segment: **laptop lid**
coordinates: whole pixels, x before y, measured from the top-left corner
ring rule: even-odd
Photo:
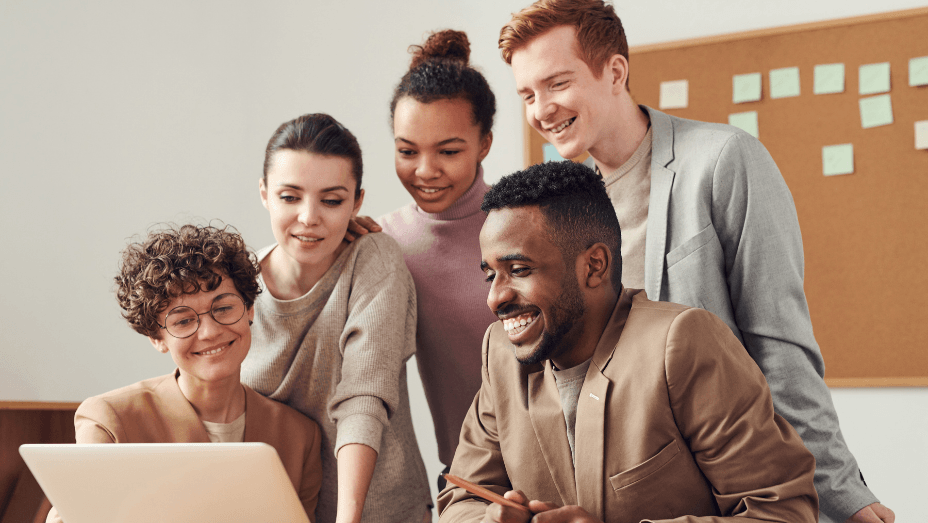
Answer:
[[[274,448],[264,443],[184,444],[87,444],[21,445],[20,453],[45,493],[65,523],[134,522],[212,522],[249,523],[271,521],[308,523],[308,519],[294,488]]]

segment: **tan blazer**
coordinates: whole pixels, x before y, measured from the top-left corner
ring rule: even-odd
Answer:
[[[210,443],[209,437],[202,423],[178,386],[175,372],[171,374],[146,380],[88,399],[81,403],[75,414],[76,443]],[[246,420],[244,442],[265,442],[275,448],[288,474],[311,521],[315,519],[315,512],[321,481],[321,431],[316,423],[288,406],[264,397],[244,384]],[[61,523],[57,511],[53,508],[47,517],[47,523]]]
[[[644,292],[624,289],[592,359],[578,400],[575,437],[576,467],[572,464],[560,398],[550,364],[519,365],[500,322],[489,327],[483,343],[483,383],[465,420],[450,472],[501,493],[511,489],[522,490],[529,498],[580,506],[607,523],[663,520],[706,523],[741,515],[738,521],[813,522],[817,520],[817,497],[813,485],[814,460],[790,425],[774,413],[764,376],[725,324],[707,311],[669,303],[648,301]],[[450,484],[438,497],[442,523],[481,520],[487,505]]]

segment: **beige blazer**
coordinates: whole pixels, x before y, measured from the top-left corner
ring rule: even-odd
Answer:
[[[76,443],[210,443],[209,437],[204,427],[177,384],[176,372],[171,374],[150,379],[90,398],[81,403],[75,414]],[[263,397],[244,384],[246,421],[244,438],[245,442],[264,442],[275,448],[288,474],[311,521],[313,520],[321,482],[321,432],[316,423],[288,406]],[[61,523],[57,511],[53,508],[47,517],[47,523]]]
[[[708,522],[740,515],[739,521],[816,522],[817,498],[813,483],[814,460],[790,425],[773,412],[770,394],[763,375],[723,321],[703,310],[669,303],[648,301],[643,291],[624,290],[596,349],[578,401],[575,438],[576,468],[572,462],[559,395],[550,364],[519,365],[500,322],[490,325],[483,343],[483,383],[466,418],[450,472],[500,493],[513,489],[522,490],[529,498],[580,506],[605,522],[634,522],[645,521]],[[481,520],[487,505],[450,484],[439,496],[441,523]]]

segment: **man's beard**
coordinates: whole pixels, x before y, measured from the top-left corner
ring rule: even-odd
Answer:
[[[552,306],[545,320],[545,328],[538,346],[532,354],[517,360],[523,364],[535,364],[562,354],[570,349],[570,339],[566,340],[564,338],[575,326],[582,327],[585,310],[584,300],[573,272],[568,272],[562,285],[562,292],[555,301],[556,305]],[[552,331],[548,332],[550,326]]]

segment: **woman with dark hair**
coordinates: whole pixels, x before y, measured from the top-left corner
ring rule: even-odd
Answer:
[[[253,305],[260,291],[257,283],[258,265],[239,234],[225,229],[188,225],[151,232],[144,241],[130,244],[123,252],[120,273],[116,278],[117,296],[124,317],[136,332],[145,335],[159,352],[169,354],[178,368],[170,374],[146,380],[83,401],[75,414],[76,443],[168,443],[263,442],[275,447],[309,517],[313,522],[322,476],[320,447],[322,438],[318,425],[292,408],[266,398],[239,382],[242,362],[251,348]],[[61,522],[56,509],[52,509],[46,521]]]
[[[385,232],[397,239],[416,285],[418,301],[417,363],[434,422],[441,462],[448,468],[454,455],[465,414],[481,384],[481,342],[487,327],[498,319],[487,309],[478,237],[485,215],[479,207],[489,187],[484,181],[481,163],[491,148],[495,98],[484,76],[469,65],[470,45],[465,33],[446,29],[429,36],[423,46],[412,46],[413,62],[395,90],[390,107],[394,134],[396,175],[415,201],[377,220]],[[439,491],[445,480],[439,477]]]
[[[267,145],[260,191],[262,203],[268,210],[276,243],[257,252],[261,271],[260,282],[265,290],[255,302],[255,347],[243,365],[243,381],[268,397],[286,403],[315,420],[322,428],[322,458],[323,480],[316,515],[319,522],[405,522],[431,519],[431,503],[425,470],[414,434],[406,385],[405,363],[415,352],[416,300],[414,285],[396,242],[384,234],[368,234],[350,243],[344,240],[350,219],[355,218],[363,199],[361,150],[354,136],[331,116],[310,113],[280,125]]]

